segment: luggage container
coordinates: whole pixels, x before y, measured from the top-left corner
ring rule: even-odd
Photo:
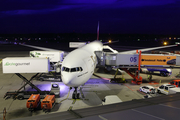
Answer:
[[[47,95],[43,100],[41,103],[41,109],[43,109],[43,111],[50,111],[53,107],[55,104],[55,95]]]
[[[27,101],[26,105],[29,111],[33,111],[34,109],[38,108],[38,107],[40,104],[40,94],[32,94]]]

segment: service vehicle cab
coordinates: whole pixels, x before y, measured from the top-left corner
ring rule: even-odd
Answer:
[[[172,80],[170,83],[171,85],[175,85],[176,87],[180,87],[180,79],[176,80]]]
[[[48,95],[42,100],[41,104],[41,108],[44,110],[51,110],[55,104],[55,95]]]
[[[155,92],[155,88],[152,86],[141,86],[139,90],[139,91],[149,94],[154,94]]]
[[[31,111],[37,108],[40,104],[40,94],[32,94],[27,101],[26,105],[29,111],[30,110]]]
[[[167,95],[170,94],[175,94],[176,92],[180,92],[180,88],[177,89],[175,85],[165,84],[161,85],[158,89],[157,87],[157,93],[162,93]]]

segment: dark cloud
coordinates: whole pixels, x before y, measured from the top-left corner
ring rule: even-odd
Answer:
[[[0,33],[30,33],[57,32],[70,32],[74,31],[87,33],[86,32],[96,33],[97,22],[100,21],[100,32],[107,33],[130,33],[169,34],[175,34],[179,33],[178,28],[180,27],[179,23],[180,17],[179,18],[180,8],[180,4],[179,0],[97,0],[59,0],[33,0],[29,1],[25,0],[3,0],[0,4]]]

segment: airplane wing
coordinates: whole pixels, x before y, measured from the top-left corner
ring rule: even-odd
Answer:
[[[143,52],[153,50],[160,49],[164,48],[178,46],[176,45],[170,45],[166,46],[156,47],[151,48],[139,49],[137,50]],[[131,51],[118,52],[124,54],[129,54],[136,53],[136,50],[129,50]]]
[[[21,44],[21,45],[34,48],[46,51],[60,51],[57,49],[48,48],[36,46],[24,44]],[[137,50],[143,52],[147,51],[159,49],[171,47],[174,47],[178,45],[169,45],[167,46],[154,47],[150,48],[139,49]],[[136,50],[138,49],[134,50],[126,51],[122,52],[118,52],[118,53],[125,54],[131,54],[136,53]],[[102,47],[106,47],[108,46],[104,46]],[[67,53],[69,52],[63,51]]]
[[[21,45],[29,47],[38,49],[46,51],[58,51],[60,50],[48,48],[36,46],[31,45],[21,44]]]

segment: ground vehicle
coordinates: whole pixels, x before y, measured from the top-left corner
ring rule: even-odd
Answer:
[[[60,96],[60,88],[58,83],[51,83],[51,88],[50,95],[52,93],[54,95],[58,97]]]
[[[105,105],[117,103],[122,102],[120,98],[116,95],[107,95],[109,96],[104,96],[106,97],[102,100],[102,104]]]
[[[141,86],[139,90],[145,93],[151,94],[150,93],[154,94],[155,92],[155,88],[152,86]]]
[[[31,111],[37,108],[40,104],[40,94],[32,94],[27,101],[26,105],[29,110]]]
[[[180,92],[180,88],[176,88],[176,87],[177,86],[168,84],[165,84],[161,85],[158,89],[157,87],[157,92],[160,93],[166,94],[166,95],[170,94],[174,94],[178,92]]]
[[[63,61],[63,58],[64,52],[62,51],[30,51],[30,57],[43,58],[49,58],[50,62],[56,62],[54,63],[61,62]]]
[[[50,69],[50,64],[49,59],[45,58],[39,58],[23,57],[7,57],[2,60],[2,63],[3,73],[48,73]]]
[[[165,69],[162,69],[158,68],[160,69],[156,68],[141,68],[141,72],[150,73],[156,72],[154,71],[160,72],[160,75],[163,76],[170,76],[172,74],[172,70],[171,69],[167,69],[163,68]],[[160,66],[151,66],[154,67],[162,67]],[[150,65],[145,65],[148,67],[150,67]]]
[[[41,105],[41,109],[46,110],[51,110],[52,108],[55,104],[55,95],[48,95],[42,100]]]
[[[171,85],[175,85],[176,87],[180,87],[180,79],[176,80],[172,80],[170,83]]]
[[[43,81],[57,81],[61,82],[62,81],[60,77],[60,75],[52,76],[54,75],[43,75],[39,77],[38,80]]]

